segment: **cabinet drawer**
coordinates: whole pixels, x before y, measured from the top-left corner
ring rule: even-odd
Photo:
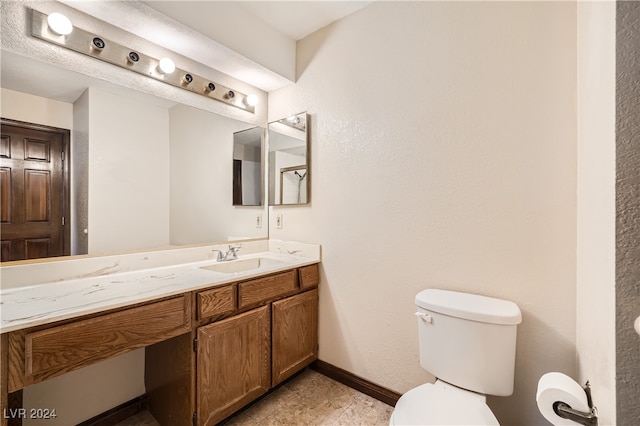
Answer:
[[[299,269],[299,273],[300,287],[303,288],[316,287],[319,283],[319,272],[318,263],[313,265],[306,266]]]
[[[242,308],[258,304],[269,301],[280,296],[285,295],[297,289],[297,270],[291,270],[291,271],[249,281],[238,283],[238,289],[239,307]]]
[[[233,312],[236,307],[236,295],[235,286],[232,285],[223,287],[197,293],[198,320],[213,316],[227,314]]]
[[[27,332],[24,338],[24,372],[26,377],[49,376],[57,372],[65,372],[134,349],[146,346],[191,330],[191,319],[190,298],[183,296],[176,298],[153,303],[34,332]]]

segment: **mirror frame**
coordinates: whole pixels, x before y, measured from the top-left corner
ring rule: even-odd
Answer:
[[[269,181],[267,193],[269,206],[296,206],[309,205],[311,201],[311,179],[310,142],[309,115],[306,111],[291,115],[285,118],[268,123],[267,130],[268,149],[267,150],[267,159],[268,179],[274,179],[273,184]],[[271,146],[272,140],[271,136],[272,132],[283,134],[272,129],[272,126],[278,123],[291,127],[294,129],[304,131],[305,149],[305,163],[297,166],[286,167],[279,170],[275,170],[272,160],[271,152],[277,152],[271,150]],[[306,174],[301,178],[305,180],[306,197],[304,202],[290,203],[283,203],[283,181],[281,177],[282,173],[290,171],[297,173],[298,170],[306,170]],[[292,117],[298,118],[303,117],[302,126],[292,124]],[[276,200],[276,184],[280,193]]]

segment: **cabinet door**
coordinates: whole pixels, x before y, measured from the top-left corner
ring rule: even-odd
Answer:
[[[276,385],[317,359],[318,341],[318,289],[313,290],[272,303],[272,385]]]
[[[199,328],[197,334],[197,416],[199,425],[212,425],[217,423],[262,394],[269,390],[270,378],[270,313],[269,306],[264,306],[231,318]]]

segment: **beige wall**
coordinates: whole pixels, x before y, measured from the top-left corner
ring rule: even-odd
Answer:
[[[57,101],[29,94],[2,88],[0,94],[1,104],[0,115],[5,118],[34,123],[67,129],[72,129],[73,125],[73,105],[69,103]]]
[[[298,43],[298,84],[270,94],[270,121],[306,109],[311,115],[311,207],[271,209],[284,215],[284,229],[270,228],[270,237],[323,243],[323,256],[320,295],[320,359],[401,393],[432,378],[419,367],[414,297],[420,290],[431,287],[466,291],[512,300],[524,311],[518,337],[515,395],[508,398],[489,398],[489,404],[503,424],[544,424],[535,404],[536,381],[547,371],[559,371],[577,377],[575,353],[576,286],[576,3],[534,2],[378,2],[311,35]]]
[[[88,205],[89,253],[94,254],[147,249],[169,245],[169,113],[167,108],[137,101],[94,88],[89,88],[89,194]]]
[[[141,395],[145,393],[144,378],[144,349],[140,349],[84,368],[23,389],[24,406],[27,410],[43,408],[55,409],[57,418],[51,419],[27,419],[22,423],[26,426],[67,426],[76,424],[113,408],[123,403]]]
[[[588,379],[592,385],[593,398],[597,406],[600,424],[611,425],[616,424],[615,371],[616,360],[615,349],[615,172],[616,167],[615,114],[615,65],[616,21],[615,2],[585,1],[578,3],[578,177],[577,268],[577,322],[576,337],[580,384],[584,384]]]

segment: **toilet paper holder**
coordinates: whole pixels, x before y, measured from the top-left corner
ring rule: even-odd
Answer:
[[[594,407],[592,399],[589,381],[588,380],[583,388],[587,397],[587,401],[590,411],[588,412],[584,412],[572,409],[569,405],[561,401],[556,401],[553,405],[554,412],[561,417],[575,422],[585,426],[598,426],[597,408]]]

